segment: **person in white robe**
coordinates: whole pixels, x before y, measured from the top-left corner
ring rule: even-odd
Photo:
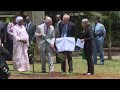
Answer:
[[[24,26],[23,25],[23,18],[20,16],[19,15],[16,19],[16,23],[18,23],[14,26],[13,31],[13,69],[16,70],[20,72],[30,70],[30,66],[29,61],[27,50],[28,50],[29,42],[29,37]]]

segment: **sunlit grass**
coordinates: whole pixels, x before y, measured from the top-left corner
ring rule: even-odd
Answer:
[[[98,60],[98,65],[94,65],[95,73],[96,74],[120,74],[120,61],[119,59],[116,59],[112,60],[105,60],[105,64],[103,65],[99,65],[100,60]],[[72,75],[82,74],[87,72],[87,64],[86,60],[85,60],[80,57],[73,57],[73,68],[74,70],[72,74],[69,73],[68,70],[68,63],[66,63],[67,67],[67,75]],[[11,64],[9,64],[11,74],[13,75],[24,74],[28,75],[33,74],[33,65],[31,65],[31,70],[26,72],[23,72],[21,73],[13,70],[13,65]],[[39,63],[35,63],[34,66],[34,74],[47,74],[49,73],[48,64],[47,62],[46,65],[47,73],[41,73],[41,64]],[[61,64],[58,64],[54,63],[54,72],[61,72]]]

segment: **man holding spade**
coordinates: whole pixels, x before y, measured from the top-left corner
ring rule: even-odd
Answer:
[[[74,37],[75,33],[75,24],[69,21],[70,20],[70,16],[68,14],[64,14],[62,20],[63,21],[59,23],[59,28],[60,38],[67,37]],[[67,58],[68,59],[68,60],[69,70],[68,68],[69,73],[72,73],[73,71],[72,58],[72,52],[70,51],[64,51],[60,53],[64,54]],[[61,58],[64,60],[61,60],[61,66],[62,72],[66,72],[66,59],[65,61],[66,58]]]

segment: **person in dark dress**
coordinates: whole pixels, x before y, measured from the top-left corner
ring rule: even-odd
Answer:
[[[87,64],[88,68],[87,73],[84,74],[86,75],[93,75],[94,73],[94,64],[92,58],[92,54],[93,50],[92,46],[93,34],[92,36],[93,32],[92,34],[92,29],[90,25],[90,23],[88,19],[85,18],[83,19],[82,20],[83,33],[82,40],[81,42],[84,42],[84,51],[85,57],[87,61]]]

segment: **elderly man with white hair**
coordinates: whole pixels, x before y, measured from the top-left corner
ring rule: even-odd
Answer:
[[[18,72],[30,70],[30,68],[28,56],[27,49],[28,51],[29,41],[29,37],[24,26],[23,25],[23,17],[19,16],[16,18],[16,23],[18,23],[14,26],[13,31],[13,66],[14,70],[20,71]]]
[[[42,68],[42,73],[45,73],[46,71],[46,58],[47,56],[49,67],[50,74],[52,71],[53,73],[54,66],[53,66],[52,51],[51,50],[54,45],[55,39],[55,34],[54,27],[52,25],[52,19],[50,17],[46,17],[45,21],[46,22],[38,26],[37,30],[36,31],[35,35],[37,39],[38,44],[38,48],[40,52],[41,68],[42,66],[41,70]],[[45,39],[49,41],[49,45],[45,40]]]
[[[60,39],[61,37],[75,37],[75,28],[76,28],[75,24],[69,21],[70,20],[70,16],[68,14],[65,14],[63,15],[62,22],[59,23],[59,33],[60,33]],[[61,52],[62,54],[66,55],[67,58],[68,60],[69,70],[68,69],[69,73],[72,73],[73,72],[73,64],[72,64],[72,52],[71,51],[66,51],[66,54],[65,54],[65,52]],[[61,69],[62,69],[62,72],[65,72],[66,71],[66,68],[65,68],[65,58],[63,58],[62,62],[61,62]],[[66,54],[67,54],[67,55]]]

